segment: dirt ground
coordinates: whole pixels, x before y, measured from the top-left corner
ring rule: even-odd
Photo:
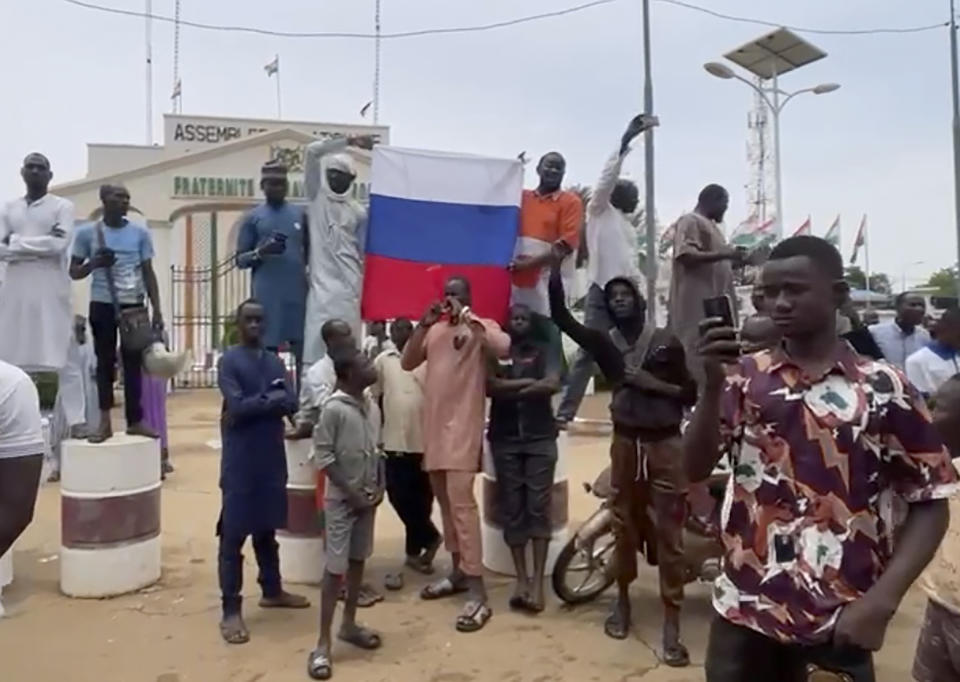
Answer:
[[[246,555],[245,613],[253,638],[246,646],[228,646],[219,639],[214,524],[218,511],[218,452],[210,446],[217,434],[218,396],[214,391],[178,392],[169,402],[172,454],[177,470],[164,486],[162,507],[163,575],[159,584],[135,594],[107,600],[71,600],[58,593],[59,498],[57,485],[45,485],[40,493],[35,521],[15,547],[15,582],[3,594],[9,617],[0,621],[0,681],[27,682],[68,679],[72,682],[282,682],[306,679],[305,660],[315,641],[319,591],[312,587],[292,587],[309,596],[315,607],[297,612],[260,611],[256,606],[256,570],[250,550]],[[460,601],[422,603],[416,595],[425,578],[407,575],[407,587],[399,593],[388,593],[385,602],[360,613],[365,622],[383,632],[384,648],[373,653],[335,646],[335,680],[374,682],[545,682],[556,680],[631,682],[689,682],[705,678],[702,666],[711,611],[706,585],[690,586],[682,627],[695,664],[682,671],[660,665],[653,651],[658,644],[659,610],[655,573],[647,568],[633,588],[636,634],[620,643],[602,635],[602,623],[610,603],[610,591],[595,603],[571,610],[560,605],[551,593],[547,610],[538,617],[525,617],[508,611],[509,577],[490,575],[489,584],[494,617],[482,633],[460,635],[452,627]],[[915,589],[903,604],[876,659],[880,682],[907,681],[925,598]],[[606,438],[573,436],[569,460],[572,528],[596,508],[596,500],[584,492],[579,483],[593,479],[606,460]],[[385,572],[395,568],[402,553],[401,525],[387,503],[379,512],[375,556],[369,564],[370,579],[380,585]],[[603,398],[593,398],[583,412],[588,416],[604,416]]]

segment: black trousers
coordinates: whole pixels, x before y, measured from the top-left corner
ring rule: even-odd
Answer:
[[[241,551],[247,536],[225,536],[221,533],[219,540],[218,572],[222,599],[223,612],[225,616],[240,613],[241,608],[243,576],[243,556]],[[252,535],[252,543],[259,570],[258,580],[265,598],[278,597],[282,590],[279,562],[278,546],[274,530]]]
[[[428,474],[422,470],[423,455],[419,453],[400,453],[388,452],[385,464],[386,488],[389,501],[404,525],[406,533],[405,551],[408,556],[418,556],[441,537],[431,519],[431,515],[434,498]]]
[[[876,682],[871,652],[852,647],[840,648],[829,643],[815,646],[785,645],[758,632],[733,624],[718,615],[712,623],[705,665],[707,682],[807,682],[813,670],[831,672],[838,676],[836,682]]]
[[[114,407],[113,388],[116,378],[116,366],[118,342],[118,321],[112,304],[92,301],[89,308],[89,321],[91,327],[97,364],[96,376],[100,410],[105,411]],[[141,379],[142,353],[130,353],[120,349],[124,375],[124,404],[127,426],[139,423],[143,417],[141,402]]]

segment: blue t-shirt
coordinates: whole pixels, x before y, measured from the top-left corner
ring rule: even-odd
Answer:
[[[146,293],[142,269],[142,263],[153,258],[154,250],[149,230],[145,226],[125,220],[124,225],[120,228],[103,225],[104,240],[106,247],[114,251],[116,260],[111,270],[117,293],[118,303],[123,304],[138,304],[143,302]],[[84,260],[90,259],[101,246],[96,227],[100,222],[84,224],[75,231],[72,256]],[[91,301],[106,303],[112,302],[105,268],[97,268],[92,271]]]

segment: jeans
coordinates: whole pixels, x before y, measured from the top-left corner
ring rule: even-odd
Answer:
[[[224,616],[239,614],[241,608],[243,576],[243,556],[241,552],[246,536],[228,536],[220,535],[219,543],[218,570]],[[275,538],[275,531],[270,530],[252,536],[252,543],[259,570],[258,580],[265,598],[279,597],[282,591],[279,562],[278,545]]]
[[[97,364],[96,375],[100,410],[106,412],[114,407],[113,387],[116,377],[116,366],[118,339],[118,322],[113,304],[91,301],[89,309],[89,322],[91,327]],[[124,404],[127,427],[141,422],[143,417],[141,402],[141,384],[142,352],[128,352],[121,347],[120,351],[124,375]]]
[[[733,624],[720,616],[716,616],[711,627],[705,665],[706,682],[804,682],[813,678],[810,673],[817,670],[836,674],[836,681],[847,680],[854,682],[876,682],[871,653],[854,647],[837,647],[831,643],[813,646],[783,644],[753,630]]]
[[[403,523],[406,531],[405,550],[407,556],[414,557],[418,556],[425,550],[435,544],[440,536],[439,532],[431,520],[431,515],[434,498],[428,474],[422,469],[423,454],[419,453],[398,453],[388,452],[385,464],[386,488],[390,503]]]
[[[569,372],[566,384],[557,413],[558,420],[569,421],[574,419],[581,403],[588,383],[594,372],[595,363],[592,357],[581,348],[577,352]],[[595,284],[591,284],[585,299],[585,311],[584,323],[586,327],[606,331],[612,326],[604,297],[603,289]]]

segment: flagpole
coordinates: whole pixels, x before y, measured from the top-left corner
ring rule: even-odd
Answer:
[[[872,292],[870,281],[871,272],[870,269],[869,245],[870,241],[868,235],[868,228],[866,215],[863,216],[863,230],[864,246],[865,264],[867,299],[866,307],[869,311],[872,306],[871,296]]]
[[[145,128],[146,142],[149,147],[153,144],[153,125],[152,110],[153,106],[152,85],[152,0],[145,0],[145,36],[146,66],[146,113]]]
[[[276,70],[273,75],[275,76],[276,80],[277,113],[278,120],[282,118],[282,111],[281,88],[280,80],[279,59],[279,55],[276,53],[275,58]]]

